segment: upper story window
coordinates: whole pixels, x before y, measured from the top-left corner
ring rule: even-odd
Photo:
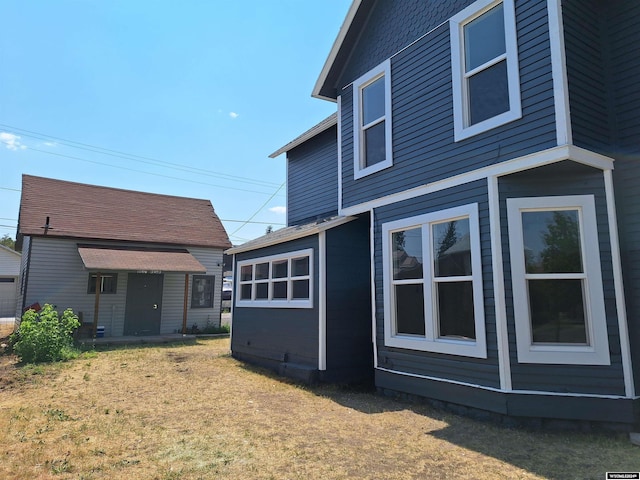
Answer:
[[[237,268],[240,273],[239,277],[236,306],[241,307],[307,308],[312,308],[312,249],[308,249],[294,252],[238,262]]]
[[[594,198],[586,196],[516,198],[507,200],[509,234],[518,361],[526,363],[581,364],[610,365]]]
[[[354,82],[353,108],[354,126],[354,175],[356,179],[384,169],[392,165],[391,131],[392,133],[391,113],[390,61],[388,60]]]
[[[454,115],[454,130],[455,142],[464,139],[504,124],[521,117],[520,91],[514,0],[478,0],[455,16],[450,21]]]
[[[383,224],[383,273],[385,281],[385,345],[395,347],[482,358],[486,358],[486,348],[478,216],[477,204],[472,204]]]

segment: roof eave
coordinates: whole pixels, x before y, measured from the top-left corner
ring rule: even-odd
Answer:
[[[269,158],[275,158],[283,153],[287,152],[334,126],[337,124],[337,113],[335,113],[330,116],[302,134],[273,153],[269,155]]]
[[[303,230],[304,231],[292,231],[290,235],[274,238],[273,241],[266,241],[262,243],[255,244],[255,243],[239,245],[239,246],[228,249],[224,253],[229,255],[262,249],[267,247],[284,243],[309,236],[315,235],[323,231],[329,230],[357,219],[357,217],[353,216],[345,216],[343,217],[338,217],[323,223],[318,223],[315,228]],[[269,237],[268,234],[259,238]]]
[[[330,71],[337,56],[341,48],[357,12],[363,0],[353,0],[334,43],[331,49],[328,57],[322,69],[319,77],[312,91],[312,97],[336,102],[336,99],[321,93]]]

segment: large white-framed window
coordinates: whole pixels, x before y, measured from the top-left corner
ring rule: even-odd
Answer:
[[[454,141],[459,141],[522,117],[514,0],[478,0],[450,19],[450,28],[454,117]]]
[[[358,179],[392,166],[392,125],[391,102],[391,73],[390,60],[387,60],[355,81],[353,85],[353,108],[354,130],[353,136],[354,150],[354,178]]]
[[[383,264],[385,319],[385,346],[481,358],[487,358],[484,312],[481,259],[479,233],[478,204],[470,204],[436,212],[390,222],[382,225]]]
[[[237,262],[237,269],[239,277],[237,282],[236,301],[236,307],[307,308],[313,308],[313,249],[306,249],[284,254],[275,255]]]
[[[590,195],[534,197],[507,199],[509,239],[518,361],[523,363],[609,365],[610,361],[594,197]]]

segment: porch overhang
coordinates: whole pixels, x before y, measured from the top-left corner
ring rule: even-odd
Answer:
[[[143,273],[206,273],[206,268],[192,255],[186,249],[156,249],[134,248],[119,248],[85,245],[78,245],[78,252],[86,269],[92,271],[104,272],[113,271],[125,271]]]

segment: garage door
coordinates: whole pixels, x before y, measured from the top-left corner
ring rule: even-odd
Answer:
[[[17,298],[17,282],[15,278],[11,277],[0,277],[0,317],[12,317],[15,315]]]

